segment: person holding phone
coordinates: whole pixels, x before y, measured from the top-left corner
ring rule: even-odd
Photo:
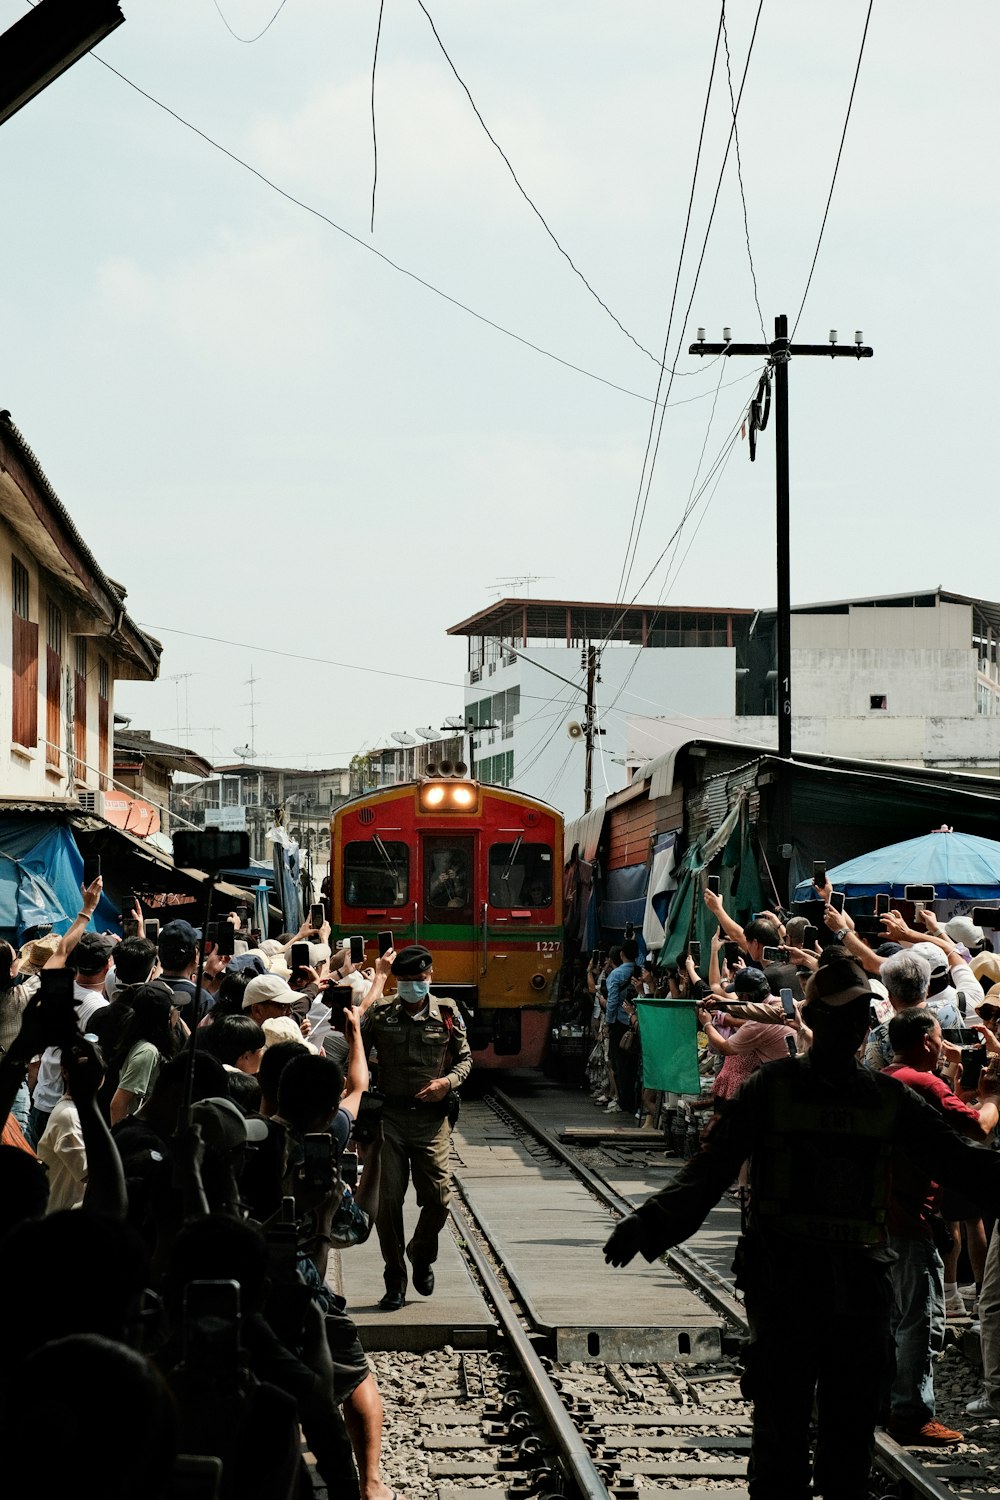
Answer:
[[[699,1026],[713,1050],[723,1055],[723,1064],[714,1080],[713,1090],[716,1112],[721,1114],[744,1081],[766,1062],[777,1060],[788,1055],[787,1038],[794,1038],[796,1032],[785,1023],[770,1021],[745,1021],[727,1037],[714,1023],[711,1010],[703,1004],[697,1011]],[[774,1002],[765,976],[759,969],[745,968],[737,972],[732,990],[748,1003],[775,1004],[781,1010],[781,1001]]]
[[[946,1310],[944,1266],[932,1226],[935,1213],[940,1210],[941,1195],[933,1181],[904,1157],[893,1162],[893,1186],[889,1209],[889,1243],[896,1256],[891,1272],[895,1296],[893,1331],[896,1347],[896,1371],[891,1392],[889,1432],[898,1442],[947,1447],[962,1441],[962,1434],[936,1421],[934,1386],[934,1357],[942,1347]],[[946,1045],[937,1018],[924,1006],[897,1012],[887,1027],[894,1058],[883,1071],[911,1088],[942,1115],[952,1129],[971,1141],[984,1142],[997,1126],[999,1080],[989,1073],[979,1074],[979,1108],[969,1106],[936,1074]]]
[[[607,977],[607,1004],[605,1014],[609,1037],[609,1064],[615,1078],[616,1096],[606,1107],[606,1112],[635,1114],[637,1106],[635,1095],[635,1066],[631,1059],[625,1059],[621,1054],[621,1040],[631,1029],[631,1019],[625,1008],[630,994],[631,982],[637,970],[638,944],[634,938],[624,940],[621,946],[621,962]]]
[[[434,960],[429,950],[415,943],[400,950],[390,968],[397,984],[396,995],[373,1002],[364,1012],[362,1031],[366,1054],[377,1049],[379,1087],[385,1097],[380,1197],[376,1223],[383,1260],[386,1292],[378,1307],[393,1312],[404,1306],[410,1260],[414,1290],[426,1297],[433,1292],[439,1233],[446,1223],[450,1196],[449,1161],[453,1098],[473,1067],[461,1011],[453,1000],[430,994]],[[421,1210],[414,1233],[407,1245],[403,1226],[403,1201],[411,1176]]]

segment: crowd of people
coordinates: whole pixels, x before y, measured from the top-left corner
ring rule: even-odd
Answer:
[[[964,1437],[936,1419],[933,1370],[949,1319],[980,1333],[986,1387],[968,1406],[976,1419],[1000,1414],[1000,1233],[994,1232],[1000,1173],[995,1141],[1000,1105],[1000,961],[983,930],[963,916],[942,923],[928,906],[907,919],[892,909],[862,933],[824,877],[811,894],[821,906],[823,930],[807,934],[807,918],[763,911],[743,929],[709,885],[703,901],[718,923],[704,976],[689,951],[679,971],[661,973],[652,954],[641,969],[634,944],[591,975],[597,1025],[604,1031],[614,1084],[623,1110],[637,1105],[611,1031],[612,997],[628,993],[626,1012],[638,1008],[638,991],[650,987],[690,1000],[696,1008],[705,1094],[712,1115],[700,1149],[669,1184],[618,1226],[606,1247],[608,1261],[621,1266],[639,1252],[649,1260],[693,1233],[719,1198],[739,1181],[744,1224],[735,1263],[752,1326],[744,1387],[755,1403],[749,1493],[755,1497],[835,1497],[864,1495],[876,1424],[902,1445],[949,1448]],[[819,1422],[812,1466],[807,1441],[814,1399]],[[810,1310],[804,1322],[790,1315],[795,1307]],[[958,1265],[967,1267],[968,1284],[959,1286]]]
[[[103,889],[98,877],[65,934],[36,935],[19,950],[0,942],[0,1261],[11,1285],[0,1387],[0,1422],[11,1492],[38,1481],[87,1486],[110,1497],[194,1495],[287,1500],[312,1492],[302,1453],[306,1445],[330,1494],[363,1500],[397,1500],[381,1469],[383,1401],[328,1259],[377,1233],[385,1265],[386,1309],[403,1305],[409,1268],[416,1291],[431,1295],[438,1236],[448,1212],[447,1136],[471,1058],[458,1008],[429,994],[433,955],[417,945],[383,954],[370,969],[352,963],[349,948],[331,948],[326,922],[259,943],[213,941],[183,918],[166,923],[151,942],[136,904],[133,934],[120,941],[89,929]],[[92,1396],[116,1416],[114,1453],[84,1426]],[[422,1203],[416,1233],[403,1243],[402,1202],[411,1174]],[[380,1092],[372,1088],[368,1055],[378,1058]]]

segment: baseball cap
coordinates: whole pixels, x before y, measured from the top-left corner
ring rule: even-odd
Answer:
[[[201,930],[195,928],[184,919],[176,919],[165,924],[161,930],[158,941],[158,950],[161,961],[166,966],[172,967],[178,964],[188,963],[193,958],[202,935]]]
[[[255,1004],[268,1003],[293,1004],[298,999],[297,995],[278,974],[267,974],[258,976],[250,981],[244,992],[242,1009],[247,1010]]]
[[[845,1006],[862,997],[870,999],[872,992],[866,975],[859,965],[847,957],[837,957],[824,963],[810,976],[805,988],[807,1002],[817,1002],[834,1009]]]
[[[752,999],[766,1000],[772,997],[768,980],[763,971],[753,967],[747,967],[736,971],[733,982],[726,986],[726,992]]]
[[[954,943],[963,945],[970,950],[983,942],[984,934],[982,928],[972,922],[970,918],[963,916],[955,916],[944,924],[944,930]]]
[[[943,949],[933,943],[922,942],[910,945],[908,951],[921,957],[929,964],[932,976],[946,971],[948,967],[948,961]]]
[[[259,1143],[267,1139],[269,1132],[266,1121],[259,1117],[246,1117],[231,1100],[220,1097],[211,1097],[194,1103],[191,1110],[192,1123],[198,1124],[207,1147],[222,1151],[230,1151],[249,1143]]]

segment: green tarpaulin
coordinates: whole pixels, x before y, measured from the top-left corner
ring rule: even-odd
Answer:
[[[701,1092],[698,1062],[696,1008],[691,1001],[670,999],[639,999],[637,1006],[642,1048],[644,1087],[653,1090],[697,1095]]]
[[[718,925],[703,900],[706,883],[705,870],[719,848],[718,833],[706,843],[707,857],[700,844],[693,844],[685,855],[665,925],[665,940],[658,957],[658,968],[671,968],[682,960],[691,936],[701,942],[701,963],[698,971],[707,979],[711,939]],[[747,818],[730,815],[734,824],[727,834],[722,857],[723,898],[727,913],[743,926],[749,922],[753,912],[762,909],[763,895],[757,868],[750,825]]]

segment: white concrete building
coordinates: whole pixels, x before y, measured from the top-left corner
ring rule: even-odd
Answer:
[[[928,592],[794,606],[791,619],[792,743],[794,752],[891,762],[1000,775],[1000,605],[937,589]],[[777,744],[774,698],[774,610],[762,611],[753,624],[736,713],[716,717],[708,713],[684,724],[685,731],[769,747]],[[629,722],[627,759],[634,765],[661,753],[676,741],[678,726],[662,714],[638,714]]]
[[[106,577],[7,412],[0,412],[0,719],[8,749],[0,751],[0,801],[72,803],[79,797],[97,814],[113,776],[112,745],[115,681],[123,678],[154,680],[158,674],[161,646],[138,629],[125,610],[126,589]]]
[[[593,793],[596,801],[627,784],[628,721],[637,712],[727,717],[736,714],[754,610],[697,607],[689,608],[506,598],[451,628],[448,633],[469,639],[464,711],[472,725],[476,777],[550,801],[572,817],[583,811],[585,749],[577,728],[585,719],[587,645],[602,645],[595,699],[599,727],[593,763]]]

